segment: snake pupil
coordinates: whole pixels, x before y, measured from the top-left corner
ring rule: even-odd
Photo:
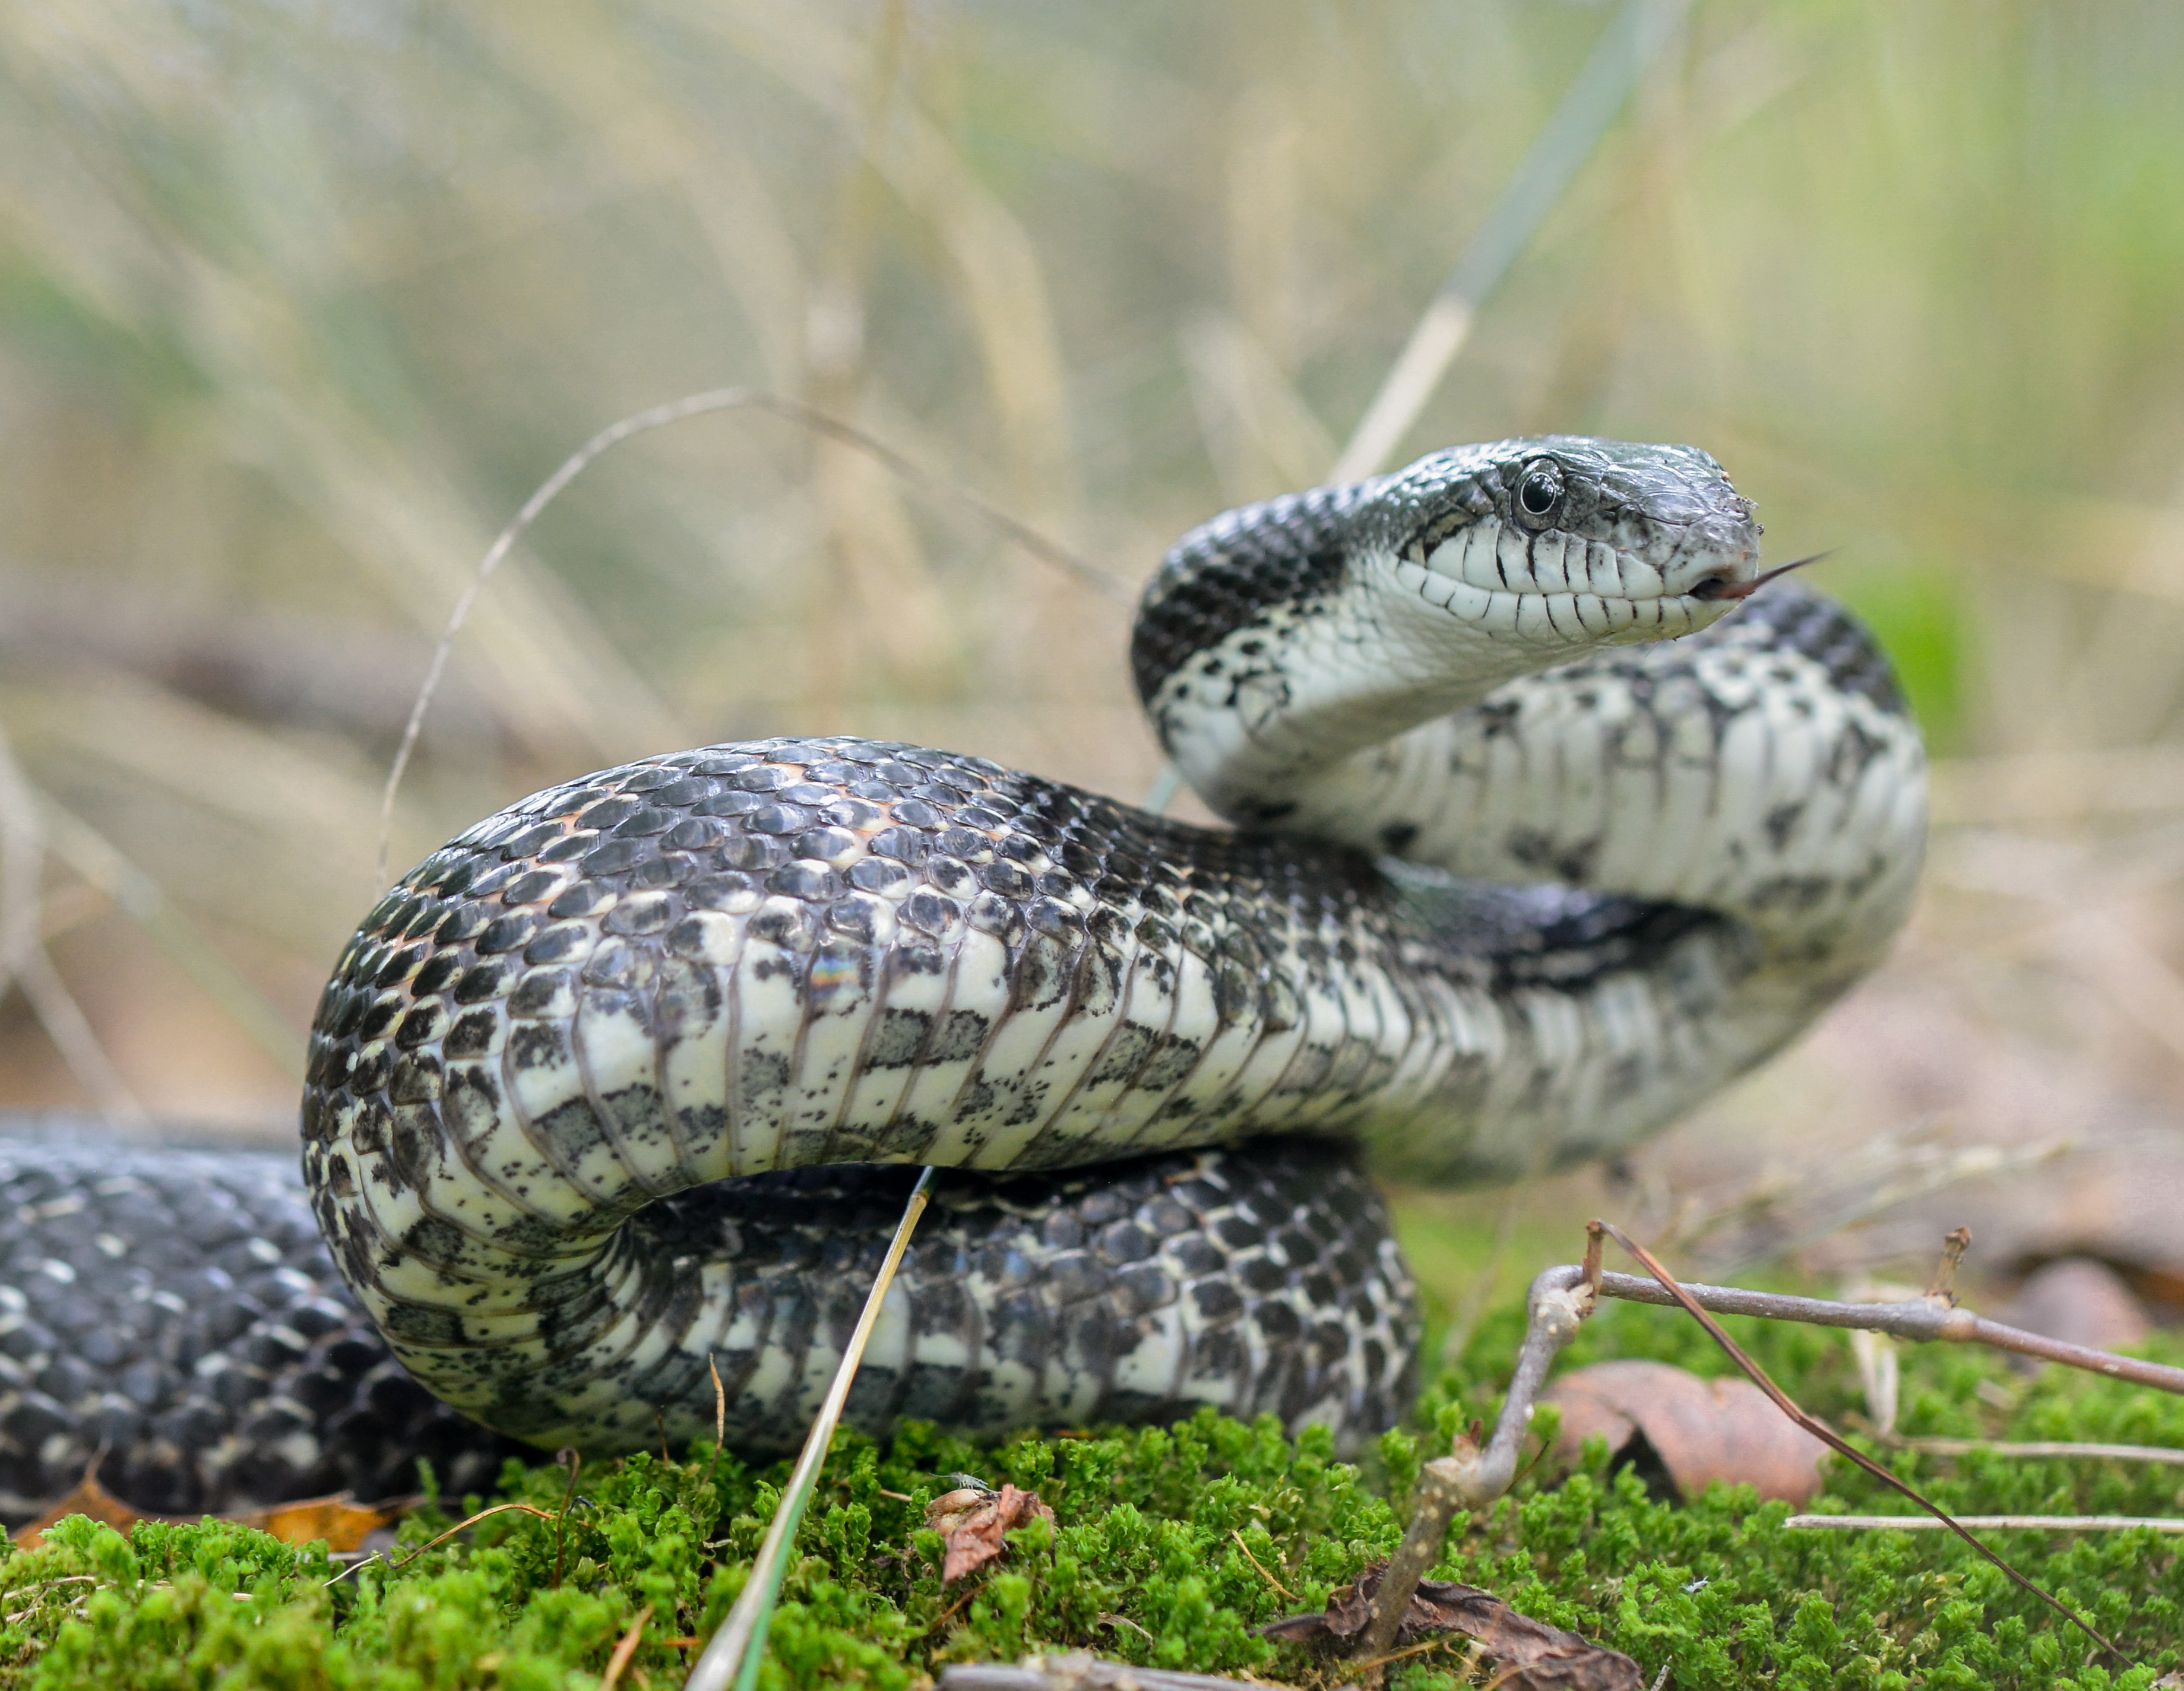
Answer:
[[[1558,479],[1546,466],[1537,466],[1526,474],[1518,490],[1519,503],[1525,515],[1535,518],[1544,517],[1553,509],[1561,491]]]

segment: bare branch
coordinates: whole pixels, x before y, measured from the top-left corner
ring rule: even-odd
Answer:
[[[1034,1655],[1016,1665],[996,1663],[954,1664],[944,1669],[939,1691],[1267,1691],[1268,1682],[1147,1668],[1100,1660],[1087,1653],[1072,1652],[1044,1656]]]
[[[2012,1442],[1937,1437],[1912,1437],[1886,1439],[1890,1445],[1932,1455],[1951,1456],[1978,1453],[2008,1458],[2100,1460],[2142,1462],[2160,1465],[2184,1466],[2184,1449],[2114,1443],[2040,1441]]]
[[[1893,1303],[1852,1303],[1759,1292],[1691,1282],[1680,1288],[1702,1310],[1831,1327],[1868,1329],[1914,1341],[1980,1343],[2184,1395],[2184,1369],[2059,1341],[1977,1316],[1966,1309],[1926,1297]],[[1681,1301],[1649,1278],[1610,1271],[1600,1276],[1601,1296],[1665,1306]],[[1573,1265],[1561,1271],[1577,1277],[1582,1271]]]
[[[1994,1515],[1953,1516],[1955,1525],[1981,1530],[2067,1532],[2102,1531],[2144,1528],[2164,1533],[2184,1533],[2184,1518],[2083,1516]],[[1951,1521],[1928,1516],[1798,1515],[1789,1517],[1784,1524],[1792,1529],[1901,1530],[1938,1530],[1948,1527]]]
[[[1652,1254],[1611,1224],[1596,1221],[1588,1228],[1604,1232],[1641,1262],[1674,1300],[1702,1326],[1721,1349],[1791,1421],[1867,1472],[1919,1505],[2023,1589],[2057,1611],[2120,1663],[2126,1660],[2120,1649],[2075,1610],[2023,1574],[1914,1488],[1841,1438],[1825,1422],[1805,1410],[1780,1388],[1761,1366],[1737,1345],[1695,1297],[1674,1280]],[[1969,1313],[1937,1304],[1952,1316]]]
[[[1392,1648],[1412,1598],[1424,1576],[1437,1560],[1455,1514],[1492,1502],[1507,1491],[1515,1477],[1517,1458],[1537,1394],[1555,1356],[1574,1337],[1593,1306],[1592,1296],[1566,1269],[1551,1269],[1536,1277],[1528,1294],[1528,1329],[1493,1436],[1482,1451],[1467,1434],[1459,1437],[1451,1455],[1424,1464],[1413,1516],[1375,1594],[1372,1616],[1355,1651],[1366,1658],[1384,1657]]]

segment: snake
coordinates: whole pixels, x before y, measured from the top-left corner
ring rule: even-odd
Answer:
[[[974,1435],[1174,1421],[1205,1409],[1325,1427],[1345,1451],[1399,1420],[1419,1386],[1421,1314],[1383,1188],[1502,1182],[1623,1153],[1781,1048],[1879,960],[1911,907],[1926,826],[1923,744],[1887,658],[1847,609],[1760,564],[1755,508],[1699,449],[1551,436],[1443,449],[1394,473],[1240,507],[1185,535],[1142,590],[1128,650],[1132,678],[1162,748],[1218,823],[1197,826],[973,756],[835,735],[725,743],[644,759],[539,791],[451,838],[387,891],[342,951],[310,1029],[300,1155],[106,1143],[66,1123],[0,1145],[0,1510],[25,1517],[86,1472],[145,1510],[234,1510],[333,1492],[380,1498],[414,1487],[421,1457],[444,1487],[485,1486],[511,1452],[622,1453],[714,1435],[755,1458],[794,1449],[826,1391],[918,1171],[935,1170],[931,1201],[878,1316],[844,1421],[876,1436],[911,1421]]]

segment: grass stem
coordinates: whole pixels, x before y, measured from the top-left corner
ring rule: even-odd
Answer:
[[[911,1234],[929,1199],[934,1171],[928,1166],[921,1171],[838,1366],[738,1599],[685,1681],[684,1691],[755,1691],[770,1621],[794,1537],[807,1506],[872,1332]]]

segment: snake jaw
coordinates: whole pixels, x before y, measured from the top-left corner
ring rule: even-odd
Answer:
[[[1758,532],[1752,502],[1736,493],[1717,461],[1692,448],[1642,447],[1550,436],[1434,455],[1360,494],[1384,499],[1410,531],[1391,548],[1392,586],[1490,640],[1563,651],[1636,643],[1696,632],[1725,615],[1757,566]]]
[[[1659,567],[1636,551],[1557,530],[1530,535],[1490,516],[1453,533],[1428,552],[1422,545],[1390,561],[1395,588],[1449,614],[1458,624],[1494,639],[1513,637],[1549,647],[1619,645],[1691,633],[1713,622],[1758,581],[1748,575],[1757,551],[1750,543],[1709,543]]]

